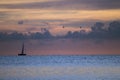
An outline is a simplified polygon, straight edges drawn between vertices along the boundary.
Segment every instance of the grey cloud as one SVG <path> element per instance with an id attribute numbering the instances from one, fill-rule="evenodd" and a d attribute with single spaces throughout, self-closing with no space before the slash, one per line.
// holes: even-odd
<path id="1" fill-rule="evenodd" d="M 120 22 L 116 21 L 114 21 L 110 23 L 109 26 L 108 31 L 109 29 L 109 35 L 110 33 L 111 37 L 120 37 Z"/>
<path id="2" fill-rule="evenodd" d="M 109 25 L 108 29 L 104 28 L 104 26 L 105 28 L 104 23 L 100 22 L 96 22 L 92 28 L 91 27 L 92 31 L 87 34 L 86 33 L 85 31 L 79 31 L 81 32 L 76 31 L 72 33 L 73 32 L 68 32 L 66 36 L 64 37 L 67 38 L 71 38 L 75 39 L 73 38 L 82 39 L 120 39 L 120 22 L 118 21 L 112 21 L 114 22 L 110 22 Z"/>
<path id="3" fill-rule="evenodd" d="M 53 38 L 53 34 L 52 36 L 51 33 L 49 31 L 49 29 L 48 31 L 45 27 L 44 30 L 44 32 L 42 33 L 40 32 L 32 33 L 29 32 L 31 30 L 29 28 L 29 31 L 27 31 L 30 33 L 27 34 L 25 34 L 14 31 L 10 33 L 6 32 L 0 32 L 0 40 L 19 40 L 32 39 L 49 39 Z M 35 29 L 36 28 L 31 28 L 31 29 Z"/>
<path id="4" fill-rule="evenodd" d="M 43 33 L 39 32 L 33 33 L 29 33 L 29 35 L 25 35 L 21 33 L 15 32 L 13 32 L 10 34 L 2 32 L 0 34 L 0 40 L 10 40 L 10 39 L 14 40 L 29 39 L 64 39 L 68 38 L 75 39 L 96 39 L 94 40 L 99 39 L 120 39 L 120 22 L 118 21 L 112 21 L 114 22 L 110 22 L 109 25 L 108 29 L 102 28 L 104 27 L 104 23 L 99 22 L 95 23 L 93 27 L 92 28 L 91 27 L 92 31 L 88 33 L 85 32 L 85 30 L 82 30 L 73 32 L 69 31 L 66 35 L 60 36 L 54 36 L 50 33 L 48 29 L 44 28 L 41 28 L 42 32 Z M 32 28 L 30 29 L 34 29 L 36 28 Z"/>
<path id="5" fill-rule="evenodd" d="M 95 10 L 100 9 L 119 9 L 120 7 L 120 0 L 59 0 L 57 1 L 43 2 L 39 2 L 35 3 L 37 2 L 31 3 L 17 4 L 1 4 L 0 7 L 3 8 L 14 8 L 12 9 L 18 8 L 22 9 L 26 9 L 30 8 L 29 9 L 33 8 L 34 10 L 34 8 L 37 9 L 35 8 L 40 9 L 58 9 L 65 10 L 63 9 L 67 10 L 65 9 L 69 10 L 74 9 L 72 10 L 77 9 L 75 10 L 81 9 L 83 10 L 88 9 L 86 10 L 97 9 Z"/>
<path id="6" fill-rule="evenodd" d="M 20 25 L 24 24 L 24 21 L 18 21 L 19 26 Z"/>

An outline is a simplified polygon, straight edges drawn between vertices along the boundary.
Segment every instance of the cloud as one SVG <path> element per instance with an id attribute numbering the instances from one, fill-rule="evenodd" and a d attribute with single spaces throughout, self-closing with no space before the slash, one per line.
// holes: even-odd
<path id="1" fill-rule="evenodd" d="M 92 31 L 98 31 L 96 32 L 103 30 L 104 24 L 105 23 L 97 22 L 96 22 L 92 28 Z"/>
<path id="2" fill-rule="evenodd" d="M 96 22 L 92 28 L 91 26 L 91 32 L 87 33 L 83 30 L 79 32 L 77 31 L 73 32 L 73 33 L 69 31 L 66 35 L 65 38 L 71 38 L 76 39 L 74 38 L 81 39 L 116 39 L 120 38 L 120 22 L 118 21 L 114 21 L 110 23 L 109 22 L 109 26 L 108 29 L 105 28 L 104 23 L 100 22 Z"/>
<path id="3" fill-rule="evenodd" d="M 0 34 L 0 40 L 12 40 L 10 39 L 15 40 L 20 40 L 25 38 L 25 35 L 21 34 L 23 33 L 13 32 L 10 34 L 2 32 Z"/>
<path id="4" fill-rule="evenodd" d="M 71 32 L 73 31 L 68 31 L 68 33 L 64 35 L 58 36 L 56 36 L 52 35 L 50 31 L 48 30 L 50 29 L 44 28 L 39 29 L 41 31 L 37 32 L 31 33 L 31 30 L 35 29 L 36 30 L 37 28 L 32 27 L 28 28 L 28 34 L 24 34 L 20 33 L 14 31 L 14 32 L 7 33 L 5 32 L 1 32 L 0 35 L 0 39 L 3 40 L 8 40 L 12 39 L 12 40 L 27 39 L 57 39 L 61 38 L 64 39 L 68 38 L 73 39 L 116 39 L 120 38 L 120 22 L 118 21 L 114 21 L 109 23 L 109 27 L 107 28 L 105 28 L 104 23 L 100 22 L 96 22 L 93 26 L 92 28 L 91 26 L 91 30 L 90 32 L 86 32 L 86 30 L 82 30 Z"/>
<path id="5" fill-rule="evenodd" d="M 93 10 L 96 9 L 94 10 L 109 9 L 120 9 L 120 1 L 118 0 L 56 0 L 54 1 L 40 2 L 24 3 L 12 4 L 1 4 L 0 7 L 3 8 L 19 9 L 54 9 L 69 10 L 86 10 L 84 9 L 88 10 L 92 10 L 91 9 Z"/>
<path id="6" fill-rule="evenodd" d="M 8 32 L 0 32 L 0 40 L 19 40 L 32 39 L 48 39 L 53 38 L 53 37 L 50 32 L 46 29 L 44 27 L 44 31 L 43 32 L 39 32 L 33 33 L 28 32 L 28 34 L 25 34 L 17 32 L 13 31 L 15 32 L 6 33 Z M 35 27 L 34 29 L 36 29 Z"/>
<path id="7" fill-rule="evenodd" d="M 120 22 L 116 21 L 114 21 L 110 23 L 109 26 L 108 31 L 109 29 L 109 35 L 110 33 L 111 37 L 119 37 L 120 39 Z"/>
<path id="8" fill-rule="evenodd" d="M 24 24 L 24 21 L 18 21 L 18 23 L 19 25 Z"/>

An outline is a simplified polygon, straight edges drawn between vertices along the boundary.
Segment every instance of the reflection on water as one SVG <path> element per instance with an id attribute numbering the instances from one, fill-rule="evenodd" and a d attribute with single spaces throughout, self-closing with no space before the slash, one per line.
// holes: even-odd
<path id="1" fill-rule="evenodd" d="M 120 80 L 120 56 L 28 56 L 24 57 L 10 56 L 12 57 L 6 56 L 8 57 L 0 57 L 0 80 Z"/>

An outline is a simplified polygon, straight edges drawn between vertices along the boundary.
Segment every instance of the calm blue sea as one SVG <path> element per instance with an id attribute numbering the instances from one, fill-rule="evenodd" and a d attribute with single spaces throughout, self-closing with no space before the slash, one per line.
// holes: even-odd
<path id="1" fill-rule="evenodd" d="M 0 80 L 120 80 L 120 56 L 1 56 L 0 59 Z"/>

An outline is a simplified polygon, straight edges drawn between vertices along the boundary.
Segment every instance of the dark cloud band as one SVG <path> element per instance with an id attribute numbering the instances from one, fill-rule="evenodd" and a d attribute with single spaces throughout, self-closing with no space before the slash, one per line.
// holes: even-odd
<path id="1" fill-rule="evenodd" d="M 107 29 L 105 28 L 104 23 L 100 22 L 96 22 L 92 28 L 91 26 L 91 32 L 87 33 L 86 32 L 85 30 L 75 31 L 76 32 L 67 31 L 69 32 L 65 35 L 59 36 L 53 36 L 49 31 L 47 28 L 41 28 L 41 32 L 31 33 L 27 33 L 30 35 L 25 35 L 21 33 L 16 32 L 12 32 L 11 34 L 1 32 L 0 35 L 0 40 L 12 40 L 10 39 L 14 40 L 29 39 L 55 39 L 59 38 L 57 39 L 63 38 L 61 39 L 65 38 L 64 39 L 68 38 L 73 39 L 120 39 L 120 22 L 118 21 L 114 21 L 109 23 L 109 27 Z M 34 29 L 36 28 L 32 28 L 28 30 Z"/>

